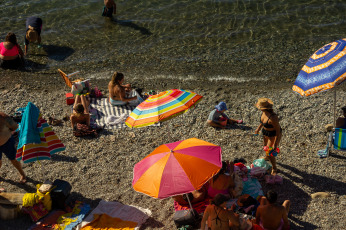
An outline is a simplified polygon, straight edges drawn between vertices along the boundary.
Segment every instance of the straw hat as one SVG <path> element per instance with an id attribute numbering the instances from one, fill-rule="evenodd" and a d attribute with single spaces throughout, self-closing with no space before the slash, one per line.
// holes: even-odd
<path id="1" fill-rule="evenodd" d="M 38 34 L 35 30 L 31 29 L 29 29 L 26 34 L 27 41 L 28 39 L 29 41 L 30 42 L 35 42 L 38 38 Z"/>
<path id="2" fill-rule="evenodd" d="M 258 101 L 255 106 L 259 109 L 262 110 L 268 109 L 272 109 L 273 107 L 273 101 L 271 99 L 267 98 L 259 98 Z"/>

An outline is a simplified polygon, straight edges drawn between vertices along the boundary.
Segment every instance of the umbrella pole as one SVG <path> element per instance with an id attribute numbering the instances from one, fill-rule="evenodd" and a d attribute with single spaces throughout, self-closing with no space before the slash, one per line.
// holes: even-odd
<path id="1" fill-rule="evenodd" d="M 334 87 L 334 129 L 336 126 L 336 87 Z"/>
<path id="2" fill-rule="evenodd" d="M 191 209 L 192 211 L 193 208 L 188 195 L 186 195 L 187 199 Z"/>

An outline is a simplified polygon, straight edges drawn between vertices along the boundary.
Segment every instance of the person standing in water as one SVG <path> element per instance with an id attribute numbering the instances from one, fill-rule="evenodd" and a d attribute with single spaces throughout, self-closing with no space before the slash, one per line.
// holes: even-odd
<path id="1" fill-rule="evenodd" d="M 114 13 L 115 16 L 116 12 L 116 5 L 114 1 L 112 0 L 104 0 L 104 6 L 105 4 L 103 11 L 102 16 L 106 17 L 110 17 L 111 18 Z"/>

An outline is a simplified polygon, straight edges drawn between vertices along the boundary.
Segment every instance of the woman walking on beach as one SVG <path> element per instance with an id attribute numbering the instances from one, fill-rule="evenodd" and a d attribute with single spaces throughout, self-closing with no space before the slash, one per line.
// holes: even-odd
<path id="1" fill-rule="evenodd" d="M 257 136 L 262 128 L 263 140 L 263 146 L 266 146 L 275 150 L 278 148 L 281 138 L 282 134 L 282 130 L 280 126 L 278 117 L 276 113 L 274 113 L 273 108 L 273 101 L 267 98 L 259 98 L 257 104 L 256 102 L 256 107 L 262 111 L 261 117 L 260 119 L 260 123 L 258 127 L 255 131 L 255 133 Z M 272 175 L 276 175 L 277 171 L 276 160 L 275 156 L 271 155 L 268 156 L 268 157 L 272 165 Z"/>

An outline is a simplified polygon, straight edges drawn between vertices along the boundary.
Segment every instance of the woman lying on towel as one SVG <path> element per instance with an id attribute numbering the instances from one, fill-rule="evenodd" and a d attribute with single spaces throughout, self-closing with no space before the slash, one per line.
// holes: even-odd
<path id="1" fill-rule="evenodd" d="M 123 74 L 118 72 L 114 72 L 112 79 L 109 83 L 108 85 L 109 93 L 109 102 L 113 105 L 124 105 L 128 104 L 128 102 L 135 100 L 137 100 L 137 96 L 128 98 L 126 96 L 126 92 L 128 92 L 132 89 L 130 84 L 123 85 L 124 80 L 124 76 Z"/>
<path id="2" fill-rule="evenodd" d="M 233 190 L 235 186 L 234 180 L 233 177 L 233 162 L 231 165 L 223 160 L 222 165 L 222 167 L 218 173 L 214 177 L 209 180 L 208 194 L 209 198 L 213 198 L 218 194 L 231 195 L 229 196 L 233 197 Z M 231 173 L 231 175 L 227 175 L 224 173 Z"/>
<path id="3" fill-rule="evenodd" d="M 84 104 L 79 103 L 74 105 L 74 112 L 70 117 L 72 127 L 74 136 L 78 137 L 85 136 L 92 136 L 96 138 L 97 134 L 96 130 L 91 128 L 90 125 L 90 117 L 89 113 L 84 113 L 85 109 L 83 105 Z"/>

